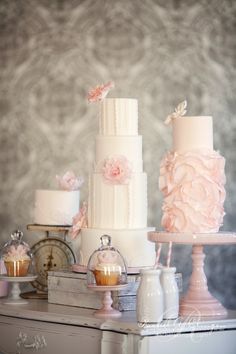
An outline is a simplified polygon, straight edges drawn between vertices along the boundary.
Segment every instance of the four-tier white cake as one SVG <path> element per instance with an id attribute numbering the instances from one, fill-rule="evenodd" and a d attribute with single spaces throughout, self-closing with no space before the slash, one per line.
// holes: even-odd
<path id="1" fill-rule="evenodd" d="M 95 159 L 94 169 L 90 176 L 89 181 L 88 222 L 88 228 L 83 228 L 81 232 L 80 265 L 87 265 L 90 256 L 100 243 L 100 237 L 104 234 L 109 234 L 112 238 L 112 243 L 114 247 L 118 248 L 126 260 L 128 267 L 140 268 L 154 265 L 155 259 L 155 249 L 153 244 L 147 240 L 147 232 L 153 230 L 147 227 L 147 175 L 143 171 L 142 148 L 142 136 L 138 135 L 138 103 L 137 99 L 115 98 L 104 99 L 101 103 L 101 109 L 99 117 L 99 133 L 96 138 Z"/>

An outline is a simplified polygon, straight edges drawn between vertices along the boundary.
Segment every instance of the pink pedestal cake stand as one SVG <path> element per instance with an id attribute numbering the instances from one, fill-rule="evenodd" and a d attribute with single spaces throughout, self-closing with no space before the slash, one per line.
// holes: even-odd
<path id="1" fill-rule="evenodd" d="M 219 301 L 211 295 L 208 289 L 206 276 L 204 270 L 204 263 L 205 255 L 203 249 L 203 245 L 215 245 L 236 244 L 236 233 L 225 233 L 223 232 L 207 234 L 199 233 L 179 233 L 157 232 L 150 232 L 148 235 L 148 239 L 153 242 L 160 243 L 169 243 L 171 240 L 173 244 L 183 244 L 192 245 L 192 274 L 190 278 L 188 290 L 185 296 L 181 299 L 180 306 L 180 315 L 187 316 L 187 315 L 214 316 L 224 316 L 227 314 L 227 310 L 223 307 Z"/>
<path id="2" fill-rule="evenodd" d="M 121 312 L 112 308 L 112 303 L 113 303 L 111 295 L 111 291 L 116 291 L 121 290 L 127 286 L 129 284 L 119 284 L 121 285 L 107 286 L 88 285 L 88 288 L 94 291 L 103 292 L 104 294 L 102 303 L 104 307 L 94 312 L 95 317 L 101 318 L 105 318 L 109 317 L 116 318 L 121 316 Z"/>

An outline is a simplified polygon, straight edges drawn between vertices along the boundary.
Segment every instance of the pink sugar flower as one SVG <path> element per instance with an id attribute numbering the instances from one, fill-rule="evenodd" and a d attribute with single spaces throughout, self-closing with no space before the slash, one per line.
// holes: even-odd
<path id="1" fill-rule="evenodd" d="M 110 89 L 114 88 L 114 83 L 111 81 L 108 82 L 108 83 L 98 86 L 93 89 L 91 89 L 88 93 L 87 98 L 89 102 L 93 102 L 102 101 L 107 95 L 110 90 Z"/>
<path id="2" fill-rule="evenodd" d="M 132 175 L 132 169 L 130 163 L 126 157 L 124 156 L 116 156 L 114 157 L 105 159 L 102 169 L 102 171 L 103 177 L 106 183 L 114 185 L 124 184 L 128 184 Z"/>
<path id="3" fill-rule="evenodd" d="M 73 191 L 77 190 L 80 188 L 84 181 L 82 177 L 76 177 L 76 175 L 71 171 L 67 171 L 62 177 L 57 175 L 56 174 L 56 178 L 59 184 L 59 186 L 62 190 Z"/>
<path id="4" fill-rule="evenodd" d="M 29 247 L 25 246 L 27 245 L 22 245 L 14 246 L 16 245 L 11 245 L 7 253 L 7 256 L 13 258 L 19 259 L 24 258 L 28 251 L 29 251 Z"/>
<path id="5" fill-rule="evenodd" d="M 73 217 L 72 224 L 73 225 L 70 230 L 69 234 L 71 238 L 72 239 L 76 239 L 80 232 L 82 228 L 84 228 L 88 227 L 87 216 L 87 203 L 85 202 L 83 202 L 83 204 L 78 213 Z"/>

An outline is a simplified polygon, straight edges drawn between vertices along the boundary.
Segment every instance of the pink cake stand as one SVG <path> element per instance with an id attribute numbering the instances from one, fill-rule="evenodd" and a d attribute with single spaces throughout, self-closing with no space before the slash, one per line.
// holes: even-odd
<path id="1" fill-rule="evenodd" d="M 173 244 L 185 244 L 192 245 L 192 273 L 190 278 L 188 290 L 185 296 L 181 299 L 180 306 L 180 315 L 186 316 L 190 315 L 209 316 L 224 316 L 227 314 L 227 310 L 223 307 L 219 301 L 211 295 L 208 289 L 206 276 L 204 270 L 204 263 L 205 255 L 203 249 L 203 245 L 213 245 L 236 244 L 236 233 L 223 233 L 225 232 L 207 234 L 199 233 L 179 233 L 157 232 L 150 232 L 148 235 L 148 239 L 153 242 L 160 243 L 169 243 L 171 240 Z"/>
<path id="2" fill-rule="evenodd" d="M 104 294 L 102 302 L 103 306 L 102 308 L 94 312 L 95 317 L 101 318 L 105 318 L 109 317 L 116 318 L 121 316 L 121 312 L 112 308 L 112 305 L 113 301 L 111 295 L 111 291 L 116 291 L 124 289 L 128 284 L 119 284 L 121 285 L 107 286 L 88 285 L 88 288 L 94 291 L 103 292 Z"/>

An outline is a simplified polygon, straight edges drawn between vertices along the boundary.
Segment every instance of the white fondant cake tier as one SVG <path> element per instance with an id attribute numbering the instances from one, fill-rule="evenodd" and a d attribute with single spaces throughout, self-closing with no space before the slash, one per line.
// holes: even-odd
<path id="1" fill-rule="evenodd" d="M 50 190 L 36 190 L 35 193 L 34 221 L 34 223 L 42 225 L 72 225 L 72 219 L 77 213 L 79 209 L 79 198 L 80 196 L 79 191 L 72 191 Z"/>
<path id="2" fill-rule="evenodd" d="M 81 230 L 81 237 L 80 260 L 81 265 L 87 266 L 88 261 L 90 256 L 100 245 L 100 237 L 104 234 L 109 234 L 112 238 L 112 245 L 119 250 L 125 259 L 128 267 L 133 267 L 139 269 L 145 267 L 152 267 L 155 262 L 155 247 L 153 243 L 147 240 L 147 233 L 154 230 L 154 228 L 148 228 L 128 230 L 122 230 L 106 229 L 108 228 L 100 229 L 86 228 Z"/>
<path id="3" fill-rule="evenodd" d="M 105 183 L 102 174 L 98 173 L 94 173 L 90 178 L 89 192 L 88 225 L 92 228 L 108 228 L 115 229 L 138 228 L 145 228 L 147 220 L 147 178 L 146 173 L 141 173 L 133 174 L 129 183 L 124 185 L 113 185 Z"/>
<path id="4" fill-rule="evenodd" d="M 136 99 L 118 98 L 107 98 L 102 101 L 101 106 L 101 110 L 99 120 L 99 135 L 111 135 L 116 136 L 138 135 L 138 103 Z"/>
<path id="5" fill-rule="evenodd" d="M 211 116 L 196 116 L 188 117 L 190 116 L 178 117 L 180 118 L 173 119 L 172 123 L 173 131 L 173 150 L 179 152 L 183 152 L 191 150 L 200 149 L 213 149 L 213 125 Z"/>
<path id="6" fill-rule="evenodd" d="M 95 162 L 98 166 L 99 169 L 99 163 L 103 161 L 108 157 L 117 155 L 123 155 L 131 162 L 132 168 L 134 172 L 143 172 L 142 149 L 142 136 L 135 136 L 97 136 L 96 141 L 96 149 Z"/>

